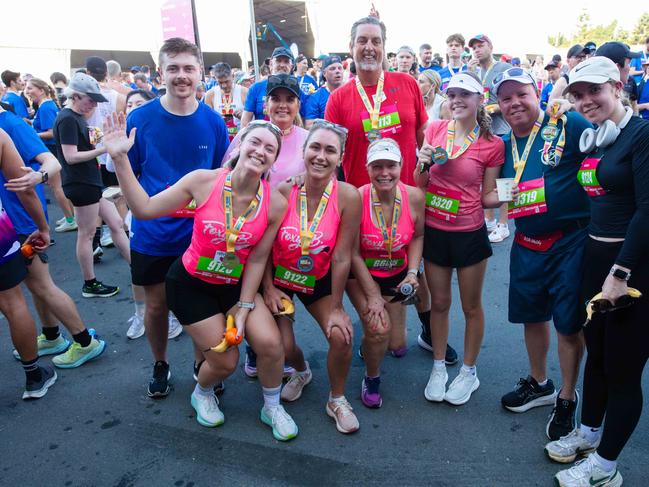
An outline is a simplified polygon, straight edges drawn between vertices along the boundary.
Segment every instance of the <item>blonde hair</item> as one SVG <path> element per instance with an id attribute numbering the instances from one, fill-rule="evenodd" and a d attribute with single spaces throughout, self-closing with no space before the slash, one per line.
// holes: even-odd
<path id="1" fill-rule="evenodd" d="M 44 80 L 37 78 L 31 78 L 28 82 L 37 88 L 41 89 L 46 95 L 50 99 L 58 106 L 59 106 L 58 98 L 57 98 L 55 90 L 46 82 Z"/>

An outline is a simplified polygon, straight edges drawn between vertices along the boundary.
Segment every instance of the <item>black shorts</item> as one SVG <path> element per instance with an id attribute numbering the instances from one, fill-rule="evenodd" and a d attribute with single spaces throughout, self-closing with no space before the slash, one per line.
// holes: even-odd
<path id="1" fill-rule="evenodd" d="M 452 232 L 433 228 L 425 226 L 423 259 L 441 267 L 460 268 L 472 266 L 493 255 L 485 225 L 476 231 L 464 232 Z"/>
<path id="2" fill-rule="evenodd" d="M 40 259 L 42 263 L 47 264 L 48 264 L 49 260 L 48 254 L 45 252 L 42 252 L 34 254 Z M 22 245 L 26 241 L 29 236 L 30 235 L 26 235 L 18 234 L 18 239 L 21 244 Z M 27 258 L 25 258 L 25 261 L 26 265 L 30 265 L 33 259 Z"/>
<path id="3" fill-rule="evenodd" d="M 166 288 L 167 305 L 182 325 L 187 326 L 201 321 L 218 314 L 225 314 L 240 300 L 241 286 L 241 280 L 237 285 L 217 284 L 210 284 L 189 274 L 184 267 L 181 258 L 177 258 L 169 269 L 165 282 Z"/>
<path id="4" fill-rule="evenodd" d="M 119 184 L 115 173 L 111 172 L 107 170 L 105 165 L 101 164 L 100 169 L 101 177 L 104 188 L 111 186 L 118 186 Z"/>
<path id="5" fill-rule="evenodd" d="M 148 286 L 164 283 L 167 273 L 172 265 L 179 256 L 152 256 L 140 253 L 131 249 L 131 277 L 133 285 Z"/>
<path id="6" fill-rule="evenodd" d="M 27 274 L 27 270 L 24 258 L 19 250 L 14 255 L 10 257 L 8 261 L 0 265 L 0 291 L 5 291 L 13 288 L 19 285 L 25 278 Z"/>
<path id="7" fill-rule="evenodd" d="M 71 183 L 63 186 L 63 191 L 65 195 L 72 203 L 74 207 L 80 207 L 87 206 L 98 203 L 102 196 L 102 190 L 100 187 L 92 185 L 76 183 Z"/>
<path id="8" fill-rule="evenodd" d="M 332 290 L 331 287 L 331 267 L 327 274 L 320 279 L 316 281 L 313 294 L 309 294 L 288 289 L 282 286 L 276 286 L 291 298 L 296 294 L 302 303 L 307 307 L 325 297 L 331 295 Z M 275 272 L 275 269 L 273 269 L 273 276 Z"/>
<path id="9" fill-rule="evenodd" d="M 405 278 L 407 275 L 409 269 L 405 268 L 400 272 L 394 276 L 386 277 L 377 277 L 373 276 L 374 281 L 379 285 L 381 292 L 382 296 L 395 296 L 398 294 L 398 290 L 396 288 Z"/>

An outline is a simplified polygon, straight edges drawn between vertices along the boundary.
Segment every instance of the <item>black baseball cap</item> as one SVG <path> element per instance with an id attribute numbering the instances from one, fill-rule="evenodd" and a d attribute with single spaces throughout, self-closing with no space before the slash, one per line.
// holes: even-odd
<path id="1" fill-rule="evenodd" d="M 95 56 L 91 56 L 86 59 L 86 69 L 88 73 L 92 73 L 100 75 L 105 75 L 107 72 L 107 67 L 106 63 L 102 58 Z"/>
<path id="2" fill-rule="evenodd" d="M 626 58 L 630 59 L 642 57 L 640 52 L 632 52 L 626 44 L 613 41 L 615 42 L 608 42 L 599 47 L 594 55 L 607 57 L 617 64 L 623 67 Z"/>
<path id="3" fill-rule="evenodd" d="M 274 91 L 281 88 L 289 90 L 292 93 L 297 97 L 300 98 L 301 92 L 298 79 L 294 76 L 283 73 L 279 74 L 268 76 L 266 91 L 266 95 L 269 96 Z"/>
<path id="4" fill-rule="evenodd" d="M 571 47 L 568 51 L 567 56 L 569 58 L 578 56 L 580 54 L 586 54 L 590 52 L 585 48 L 585 47 L 580 44 L 576 44 Z"/>
<path id="5" fill-rule="evenodd" d="M 584 45 L 584 48 L 590 52 L 590 53 L 594 53 L 597 49 L 597 45 L 594 42 L 590 41 Z"/>
<path id="6" fill-rule="evenodd" d="M 549 63 L 543 68 L 546 70 L 554 69 L 556 68 L 560 68 L 560 66 L 558 64 L 553 61 Z"/>
<path id="7" fill-rule="evenodd" d="M 288 49 L 284 47 L 278 47 L 273 50 L 271 57 L 271 58 L 275 58 L 283 56 L 289 58 L 289 59 L 293 64 L 294 60 L 294 57 L 291 51 Z"/>
<path id="8" fill-rule="evenodd" d="M 322 67 L 323 71 L 327 69 L 330 65 L 337 63 L 342 63 L 342 61 L 340 57 L 336 55 L 332 55 L 334 56 L 329 56 L 323 60 Z"/>

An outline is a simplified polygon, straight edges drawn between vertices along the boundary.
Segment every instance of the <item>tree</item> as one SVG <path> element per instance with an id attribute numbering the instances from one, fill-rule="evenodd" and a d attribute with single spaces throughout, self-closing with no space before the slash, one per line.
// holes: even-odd
<path id="1" fill-rule="evenodd" d="M 644 12 L 640 17 L 629 38 L 629 44 L 644 44 L 646 39 L 649 35 L 649 12 Z"/>

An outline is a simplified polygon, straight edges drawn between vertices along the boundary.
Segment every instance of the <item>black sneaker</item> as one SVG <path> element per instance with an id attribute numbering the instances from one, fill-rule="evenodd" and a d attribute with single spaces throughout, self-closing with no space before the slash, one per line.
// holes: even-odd
<path id="1" fill-rule="evenodd" d="M 170 390 L 168 382 L 171 376 L 168 363 L 161 361 L 157 361 L 154 365 L 153 376 L 149 383 L 147 393 L 149 397 L 155 398 L 166 397 Z"/>
<path id="2" fill-rule="evenodd" d="M 568 434 L 576 428 L 576 420 L 575 415 L 579 400 L 579 396 L 577 391 L 575 391 L 575 399 L 574 401 L 561 398 L 557 395 L 556 404 L 549 418 L 546 428 L 546 435 L 550 440 L 555 441 Z"/>
<path id="3" fill-rule="evenodd" d="M 90 285 L 84 284 L 82 288 L 82 296 L 86 298 L 101 297 L 111 297 L 115 295 L 120 291 L 119 287 L 106 285 L 96 280 L 94 283 Z"/>
<path id="4" fill-rule="evenodd" d="M 429 331 L 424 329 L 422 324 L 422 330 L 418 337 L 418 345 L 423 349 L 433 353 L 432 339 L 430 335 Z M 455 349 L 448 344 L 447 344 L 445 357 L 445 361 L 446 365 L 455 365 L 458 361 L 458 355 Z"/>
<path id="5" fill-rule="evenodd" d="M 39 366 L 41 374 L 41 379 L 38 381 L 31 381 L 27 380 L 25 390 L 22 395 L 22 399 L 37 399 L 43 397 L 51 386 L 56 382 L 57 378 L 56 371 L 49 367 Z"/>
<path id="6" fill-rule="evenodd" d="M 540 387 L 537 381 L 533 377 L 529 376 L 526 378 L 521 378 L 513 391 L 506 394 L 501 398 L 501 403 L 503 407 L 513 412 L 520 413 L 525 412 L 535 407 L 550 405 L 554 404 L 557 394 L 554 386 L 552 380 L 548 379 L 546 385 Z"/>
<path id="7" fill-rule="evenodd" d="M 213 390 L 215 396 L 219 396 L 224 393 L 225 389 L 224 380 L 214 385 Z M 198 382 L 198 375 L 200 368 L 204 361 L 201 361 L 198 365 L 194 361 L 193 368 L 193 379 Z"/>

